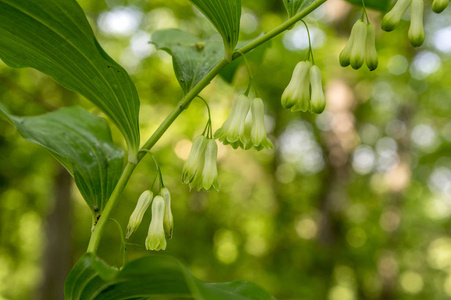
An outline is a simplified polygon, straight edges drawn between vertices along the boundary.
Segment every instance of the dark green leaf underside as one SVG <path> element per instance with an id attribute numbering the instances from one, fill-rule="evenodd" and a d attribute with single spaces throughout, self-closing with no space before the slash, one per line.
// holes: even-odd
<path id="1" fill-rule="evenodd" d="M 79 107 L 64 108 L 54 112 L 39 116 L 27 117 L 18 117 L 9 114 L 4 107 L 0 105 L 0 115 L 6 117 L 17 129 L 25 139 L 43 147 L 52 153 L 66 168 L 74 177 L 78 188 L 94 214 L 100 213 L 105 205 L 121 174 L 124 152 L 113 144 L 109 127 L 105 119 L 95 116 Z"/>
<path id="2" fill-rule="evenodd" d="M 121 272 L 110 268 L 107 273 L 115 278 L 107 281 L 102 279 L 98 271 L 100 264 L 104 274 L 109 267 L 89 253 L 83 256 L 74 267 L 66 280 L 65 289 L 65 300 L 109 300 L 132 299 L 144 299 L 155 296 L 192 297 L 196 299 L 235 300 L 269 300 L 274 298 L 258 286 L 249 282 L 240 281 L 218 284 L 204 283 L 197 279 L 176 259 L 166 256 L 147 256 L 131 262 Z"/>
<path id="3" fill-rule="evenodd" d="M 52 77 L 63 86 L 79 93 L 91 101 L 113 120 L 125 137 L 132 151 L 137 151 L 139 144 L 139 129 L 138 125 L 139 101 L 136 88 L 125 70 L 105 53 L 98 43 L 81 7 L 73 0 L 41 0 L 37 1 L 23 0 L 0 0 L 0 58 L 11 67 L 32 67 Z"/>
<path id="4" fill-rule="evenodd" d="M 382 12 L 386 12 L 388 9 L 390 5 L 391 1 L 389 0 L 365 0 L 365 7 L 373 9 L 378 10 Z M 360 6 L 362 6 L 362 0 L 345 0 L 353 4 Z"/>
<path id="5" fill-rule="evenodd" d="M 152 41 L 157 48 L 165 51 L 172 55 L 175 74 L 185 94 L 194 87 L 199 82 L 221 61 L 224 56 L 224 50 L 221 41 L 212 39 L 212 40 L 205 41 L 191 34 L 178 29 L 168 29 L 155 32 L 152 36 Z"/>

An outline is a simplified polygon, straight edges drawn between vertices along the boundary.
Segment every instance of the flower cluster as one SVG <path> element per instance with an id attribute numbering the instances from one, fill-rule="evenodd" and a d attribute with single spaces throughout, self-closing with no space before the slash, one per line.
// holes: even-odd
<path id="1" fill-rule="evenodd" d="M 377 69 L 378 64 L 378 60 L 375 41 L 375 29 L 371 24 L 367 24 L 362 20 L 358 20 L 352 28 L 350 37 L 345 47 L 340 54 L 339 59 L 341 67 L 346 67 L 350 65 L 355 69 L 359 69 L 363 64 L 365 62 L 370 71 Z"/>
<path id="2" fill-rule="evenodd" d="M 323 112 L 326 104 L 326 100 L 322 85 L 322 81 L 321 72 L 318 66 L 314 65 L 309 61 L 301 61 L 296 65 L 290 82 L 283 93 L 281 99 L 281 103 L 284 108 L 289 109 L 293 112 L 298 111 L 310 111 L 319 114 Z"/>
<path id="3" fill-rule="evenodd" d="M 424 0 L 398 0 L 394 6 L 383 18 L 381 26 L 383 30 L 387 31 L 391 31 L 398 27 L 399 24 L 403 15 L 408 8 L 411 7 L 410 11 L 411 13 L 410 27 L 408 33 L 408 37 L 410 42 L 414 47 L 418 47 L 422 45 L 424 41 L 425 37 L 424 29 L 423 24 L 424 4 Z M 434 11 L 439 12 L 443 11 L 446 7 L 449 1 L 437 1 L 434 8 L 434 4 L 433 7 Z"/>
<path id="4" fill-rule="evenodd" d="M 188 158 L 184 165 L 182 175 L 182 183 L 189 184 L 190 188 L 197 187 L 198 190 L 202 189 L 208 190 L 212 187 L 218 192 L 219 188 L 217 166 L 216 162 L 217 160 L 217 145 L 215 139 L 208 138 L 203 135 L 200 135 L 195 138 Z"/>
<path id="5" fill-rule="evenodd" d="M 147 237 L 145 241 L 146 249 L 149 250 L 165 250 L 167 245 L 166 238 L 171 238 L 173 231 L 173 218 L 171 208 L 171 197 L 167 188 L 163 187 L 161 190 L 159 195 L 152 199 L 153 193 L 148 190 L 142 193 L 134 210 L 130 217 L 127 229 L 126 238 L 128 239 L 141 223 L 144 215 L 150 205 L 152 204 L 152 217 Z"/>
<path id="6" fill-rule="evenodd" d="M 264 120 L 264 106 L 263 101 L 259 98 L 250 99 L 247 95 L 241 95 L 237 97 L 230 114 L 220 129 L 215 132 L 215 137 L 220 141 L 226 145 L 230 144 L 235 149 L 239 147 L 243 149 L 248 149 L 253 147 L 258 150 L 273 148 L 273 144 L 267 136 Z M 250 122 L 246 122 L 247 118 L 251 120 Z"/>

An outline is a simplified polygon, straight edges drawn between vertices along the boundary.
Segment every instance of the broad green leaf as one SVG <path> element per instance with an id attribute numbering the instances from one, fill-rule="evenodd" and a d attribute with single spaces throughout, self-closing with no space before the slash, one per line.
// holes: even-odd
<path id="1" fill-rule="evenodd" d="M 241 281 L 226 283 L 204 283 L 196 278 L 177 260 L 168 256 L 147 256 L 131 262 L 120 272 L 110 267 L 88 252 L 75 265 L 66 280 L 65 289 L 65 300 L 109 300 L 132 299 L 145 299 L 155 296 L 191 297 L 195 299 L 236 300 L 269 300 L 274 298 L 261 288 L 253 283 Z M 99 274 L 99 264 L 103 272 L 107 269 L 109 280 Z"/>
<path id="2" fill-rule="evenodd" d="M 210 21 L 215 27 L 221 35 L 223 39 L 225 50 L 225 58 L 231 62 L 233 53 L 238 42 L 240 30 L 241 6 L 241 0 L 190 0 L 190 2 L 198 8 Z"/>
<path id="3" fill-rule="evenodd" d="M 290 18 L 297 14 L 301 9 L 306 7 L 316 1 L 314 0 L 283 0 L 283 2 L 287 11 L 289 18 Z"/>
<path id="4" fill-rule="evenodd" d="M 370 8 L 381 11 L 382 12 L 386 12 L 388 9 L 391 3 L 391 1 L 389 0 L 365 0 L 365 6 L 368 8 Z M 345 0 L 351 3 L 356 5 L 363 6 L 362 4 L 362 0 Z"/>
<path id="5" fill-rule="evenodd" d="M 64 108 L 54 112 L 39 116 L 27 117 L 20 117 L 9 114 L 4 107 L 0 105 L 0 115 L 6 117 L 9 122 L 13 124 L 25 139 L 41 146 L 51 152 L 65 167 L 73 175 L 76 184 L 96 218 L 101 213 L 121 174 L 124 154 L 123 150 L 113 144 L 109 127 L 105 119 L 94 115 L 79 107 Z"/>
<path id="6" fill-rule="evenodd" d="M 129 76 L 124 69 L 107 55 L 97 42 L 83 11 L 75 0 L 0 0 L 0 58 L 11 67 L 32 67 L 52 77 L 63 86 L 81 94 L 101 109 L 119 128 L 127 141 L 129 149 L 129 159 L 135 162 L 139 143 L 139 129 L 138 125 L 139 101 L 136 89 Z"/>
<path id="7" fill-rule="evenodd" d="M 168 29 L 155 32 L 152 36 L 152 42 L 156 47 L 169 53 L 173 59 L 173 65 L 176 77 L 185 93 L 189 91 L 211 71 L 222 59 L 224 55 L 224 50 L 220 41 L 216 40 L 211 40 L 205 41 L 191 34 L 178 29 Z"/>

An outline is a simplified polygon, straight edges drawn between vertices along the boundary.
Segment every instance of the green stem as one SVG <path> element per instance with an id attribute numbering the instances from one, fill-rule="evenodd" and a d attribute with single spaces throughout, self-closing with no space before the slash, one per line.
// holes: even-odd
<path id="1" fill-rule="evenodd" d="M 138 164 L 148 152 L 142 150 L 150 150 L 162 136 L 177 118 L 188 106 L 191 101 L 216 77 L 223 68 L 229 64 L 228 60 L 223 59 L 197 84 L 181 99 L 176 108 L 175 107 L 155 131 L 142 147 L 138 154 Z M 135 164 L 128 162 L 101 215 L 98 222 L 93 231 L 88 245 L 87 252 L 96 253 L 99 245 L 102 233 L 111 214 L 119 201 L 120 197 L 136 166 Z M 246 53 L 250 51 L 281 33 L 285 31 L 327 1 L 328 0 L 318 0 L 288 20 L 264 35 L 256 39 L 234 53 L 233 60 L 241 55 L 237 52 Z"/>

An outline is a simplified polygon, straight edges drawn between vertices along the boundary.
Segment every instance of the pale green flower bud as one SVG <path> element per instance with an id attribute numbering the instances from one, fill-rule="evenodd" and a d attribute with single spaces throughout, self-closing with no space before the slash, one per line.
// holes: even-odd
<path id="1" fill-rule="evenodd" d="M 252 99 L 251 113 L 252 111 L 252 122 L 251 137 L 251 141 L 253 145 L 257 150 L 261 150 L 265 148 L 268 149 L 273 148 L 272 142 L 268 139 L 264 122 L 264 105 L 263 101 L 259 98 Z"/>
<path id="2" fill-rule="evenodd" d="M 414 47 L 418 47 L 422 45 L 425 39 L 425 34 L 423 24 L 424 2 L 423 0 L 412 0 L 411 11 L 411 20 L 410 27 L 408 33 L 408 37 L 410 42 Z"/>
<path id="3" fill-rule="evenodd" d="M 312 94 L 310 106 L 310 107 L 313 112 L 319 114 L 323 112 L 325 108 L 326 102 L 326 100 L 324 92 L 322 86 L 322 81 L 321 72 L 318 66 L 314 65 L 310 68 L 309 75 L 311 84 Z"/>
<path id="4" fill-rule="evenodd" d="M 355 69 L 359 69 L 363 65 L 365 57 L 365 50 L 367 30 L 367 26 L 362 20 L 358 20 L 352 29 L 355 33 L 353 45 L 351 49 L 350 62 L 351 66 Z"/>
<path id="5" fill-rule="evenodd" d="M 282 95 L 281 100 L 282 107 L 288 109 L 303 101 L 305 101 L 304 97 L 306 93 L 305 87 L 307 84 L 307 93 L 309 88 L 308 77 L 308 71 L 310 67 L 310 62 L 302 61 L 297 64 L 295 68 L 290 82 L 284 91 Z M 303 103 L 303 107 L 308 108 L 308 103 L 309 95 L 307 98 L 307 104 Z"/>
<path id="6" fill-rule="evenodd" d="M 389 31 L 387 32 L 394 30 L 399 24 L 403 15 L 409 6 L 411 4 L 412 0 L 398 0 L 394 6 L 384 17 L 382 21 L 381 28 L 385 31 Z"/>
<path id="7" fill-rule="evenodd" d="M 215 139 L 209 139 L 207 145 L 205 152 L 205 157 L 203 169 L 202 174 L 202 179 L 199 183 L 198 189 L 204 188 L 205 190 L 209 190 L 212 186 L 215 190 L 219 191 L 218 175 L 217 166 L 217 154 L 218 148 Z"/>
<path id="8" fill-rule="evenodd" d="M 444 11 L 447 7 L 449 4 L 449 0 L 433 0 L 432 6 L 432 10 L 436 13 L 440 13 Z"/>
<path id="9" fill-rule="evenodd" d="M 141 223 L 144 215 L 152 201 L 153 194 L 150 190 L 145 190 L 141 195 L 138 200 L 137 204 L 133 212 L 130 217 L 127 228 L 127 232 L 125 238 L 128 239 L 139 226 Z"/>
<path id="10" fill-rule="evenodd" d="M 145 245 L 147 250 L 154 250 L 158 251 L 161 250 L 165 250 L 167 245 L 165 237 L 164 223 L 165 207 L 165 200 L 160 196 L 156 196 L 153 201 L 152 206 L 152 219 L 149 228 L 148 235 L 145 241 Z"/>
<path id="11" fill-rule="evenodd" d="M 171 209 L 171 196 L 169 190 L 166 188 L 162 188 L 161 191 L 161 195 L 165 201 L 165 211 L 163 223 L 164 227 L 165 234 L 168 239 L 172 238 L 173 230 L 174 225 L 172 212 Z"/>
<path id="12" fill-rule="evenodd" d="M 351 53 L 353 47 L 356 34 L 355 26 L 356 27 L 357 27 L 357 23 L 355 23 L 352 28 L 351 31 L 350 36 L 347 43 L 345 47 L 342 51 L 339 56 L 339 60 L 340 64 L 342 67 L 346 67 L 350 65 Z"/>
<path id="13" fill-rule="evenodd" d="M 367 35 L 365 49 L 365 58 L 366 64 L 370 70 L 371 71 L 375 70 L 377 68 L 378 64 L 378 59 L 375 41 L 375 31 L 374 27 L 370 24 L 367 24 Z"/>
<path id="14" fill-rule="evenodd" d="M 201 135 L 195 138 L 189 155 L 184 165 L 182 173 L 182 182 L 186 184 L 190 183 L 198 172 L 202 170 L 200 165 L 203 163 L 203 157 L 205 149 L 207 144 L 207 140 L 205 136 Z"/>
<path id="15" fill-rule="evenodd" d="M 250 99 L 245 95 L 240 95 L 235 102 L 231 112 L 227 119 L 224 123 L 222 127 L 215 133 L 215 137 L 225 144 L 229 143 L 230 144 L 240 141 L 244 144 L 246 143 L 245 132 L 245 120 L 249 110 L 250 106 Z"/>

